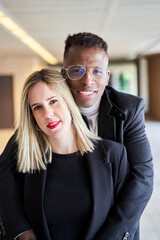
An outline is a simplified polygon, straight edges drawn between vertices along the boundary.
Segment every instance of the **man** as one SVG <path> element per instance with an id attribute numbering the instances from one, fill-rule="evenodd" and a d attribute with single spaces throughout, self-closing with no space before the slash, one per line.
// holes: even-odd
<path id="1" fill-rule="evenodd" d="M 108 64 L 108 47 L 105 41 L 96 35 L 89 33 L 79 33 L 68 37 L 66 41 L 64 56 L 64 67 L 61 72 L 67 80 L 74 97 L 85 119 L 91 130 L 103 138 L 110 139 L 122 143 L 126 146 L 130 168 L 130 177 L 120 196 L 110 212 L 108 220 L 100 230 L 96 237 L 101 240 L 139 240 L 138 226 L 140 217 L 152 193 L 153 179 L 152 159 L 149 144 L 145 134 L 144 117 L 144 104 L 143 100 L 137 97 L 115 91 L 114 89 L 108 86 L 109 77 Z M 23 240 L 34 239 L 34 233 L 30 230 L 21 235 L 18 239 Z M 9 152 L 14 151 L 10 146 L 10 140 L 2 154 L 3 160 Z"/>
<path id="2" fill-rule="evenodd" d="M 127 150 L 128 159 L 130 167 L 130 175 L 129 179 L 117 201 L 114 205 L 109 216 L 109 220 L 99 232 L 98 238 L 102 240 L 128 240 L 139 240 L 139 220 L 144 209 L 151 196 L 153 187 L 153 170 L 150 146 L 145 133 L 144 116 L 144 102 L 141 98 L 127 94 L 118 92 L 108 85 L 109 80 L 108 61 L 108 47 L 105 41 L 97 35 L 90 33 L 77 33 L 79 34 L 69 35 L 65 42 L 64 59 L 64 68 L 62 69 L 62 73 L 67 80 L 76 102 L 80 109 L 85 119 L 91 130 L 103 138 L 110 139 L 124 144 Z"/>

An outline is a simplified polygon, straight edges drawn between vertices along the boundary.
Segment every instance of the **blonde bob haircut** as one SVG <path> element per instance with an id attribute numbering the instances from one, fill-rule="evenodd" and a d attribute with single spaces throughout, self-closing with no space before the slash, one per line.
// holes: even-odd
<path id="1" fill-rule="evenodd" d="M 51 163 L 52 159 L 52 150 L 51 145 L 46 134 L 38 128 L 38 126 L 34 118 L 29 102 L 29 92 L 32 87 L 41 81 L 45 82 L 49 87 L 54 90 L 59 98 L 63 98 L 67 104 L 70 111 L 75 132 L 77 140 L 77 145 L 82 156 L 86 151 L 92 152 L 94 149 L 94 141 L 101 139 L 89 131 L 85 123 L 75 102 L 68 86 L 65 80 L 59 72 L 50 68 L 45 68 L 31 74 L 27 79 L 24 85 L 22 93 L 21 100 L 20 116 L 18 130 L 16 139 L 18 143 L 18 161 L 17 166 L 19 172 L 32 172 L 36 170 L 46 169 L 46 164 Z"/>

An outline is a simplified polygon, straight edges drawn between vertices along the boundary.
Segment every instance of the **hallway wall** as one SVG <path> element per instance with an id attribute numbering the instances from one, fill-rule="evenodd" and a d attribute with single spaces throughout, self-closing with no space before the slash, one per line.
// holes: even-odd
<path id="1" fill-rule="evenodd" d="M 157 55 L 152 55 L 148 57 L 148 68 L 149 86 L 149 101 L 150 111 L 150 115 L 153 119 L 158 120 L 160 121 L 160 54 L 155 54 Z"/>
<path id="2" fill-rule="evenodd" d="M 14 126 L 11 127 L 13 128 L 7 129 L 0 129 L 0 155 L 3 150 L 6 144 L 10 137 L 15 131 L 17 124 L 19 112 L 20 101 L 21 93 L 24 82 L 26 79 L 32 72 L 37 70 L 44 66 L 45 64 L 40 58 L 36 57 L 23 57 L 19 58 L 14 57 L 4 58 L 0 58 L 0 75 L 12 75 L 13 77 L 13 93 L 14 121 Z"/>

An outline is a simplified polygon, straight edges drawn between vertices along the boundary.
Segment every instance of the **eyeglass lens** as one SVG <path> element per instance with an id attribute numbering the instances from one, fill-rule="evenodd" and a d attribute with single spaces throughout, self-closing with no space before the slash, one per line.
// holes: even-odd
<path id="1" fill-rule="evenodd" d="M 102 80 L 106 78 L 107 74 L 107 69 L 99 67 L 94 67 L 86 68 L 83 66 L 70 66 L 67 70 L 68 77 L 72 80 L 78 80 L 82 78 L 85 74 L 88 68 L 88 70 L 89 70 L 92 77 L 97 80 Z"/>

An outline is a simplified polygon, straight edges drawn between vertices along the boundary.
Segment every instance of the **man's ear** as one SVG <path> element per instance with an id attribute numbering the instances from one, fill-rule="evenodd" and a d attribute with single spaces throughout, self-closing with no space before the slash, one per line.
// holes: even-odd
<path id="1" fill-rule="evenodd" d="M 109 83 L 110 75 L 110 71 L 108 71 L 106 81 L 106 87 Z"/>
<path id="2" fill-rule="evenodd" d="M 66 72 L 64 68 L 62 68 L 61 71 L 61 73 L 64 79 L 66 79 Z"/>

